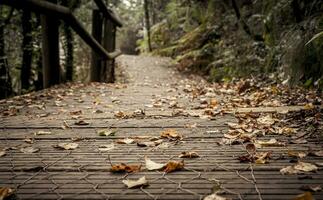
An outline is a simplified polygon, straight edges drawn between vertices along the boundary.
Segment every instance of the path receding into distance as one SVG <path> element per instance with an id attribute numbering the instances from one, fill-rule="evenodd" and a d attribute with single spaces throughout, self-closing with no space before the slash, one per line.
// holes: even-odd
<path id="1" fill-rule="evenodd" d="M 223 197 L 235 199 L 292 199 L 303 192 L 300 188 L 305 185 L 323 185 L 323 177 L 322 166 L 317 165 L 318 170 L 300 175 L 282 175 L 280 169 L 293 164 L 286 157 L 287 150 L 304 151 L 310 146 L 313 151 L 322 149 L 322 141 L 309 139 L 307 144 L 272 145 L 264 146 L 258 152 L 271 152 L 272 156 L 267 164 L 242 162 L 237 158 L 246 152 L 246 143 L 233 144 L 224 140 L 224 134 L 228 132 L 230 124 L 239 122 L 231 111 L 223 111 L 219 114 L 214 113 L 224 95 L 220 95 L 210 84 L 198 77 L 188 77 L 174 70 L 170 59 L 154 57 L 134 56 L 121 56 L 117 61 L 123 77 L 121 82 L 114 84 L 105 84 L 101 83 L 63 85 L 0 102 L 2 115 L 0 119 L 0 151 L 4 154 L 0 158 L 0 186 L 14 188 L 17 199 L 166 199 L 201 199 L 214 192 Z M 148 171 L 145 164 L 145 157 L 157 163 L 166 164 L 169 160 L 180 161 L 184 160 L 184 168 L 166 174 L 163 169 Z M 141 165 L 141 171 L 130 173 L 114 173 L 110 171 L 111 167 L 120 163 Z M 126 180 L 135 180 L 145 176 L 149 186 L 130 189 L 121 181 Z M 54 147 L 62 143 L 76 143 L 78 147 L 67 149 Z M 303 162 L 322 163 L 322 157 L 305 157 Z M 179 158 L 182 152 L 199 154 L 197 158 Z M 282 134 L 274 138 L 287 144 L 289 139 Z M 323 191 L 313 192 L 316 199 L 323 199 Z M 259 141 L 272 139 L 270 135 L 258 136 Z M 167 131 L 174 133 L 167 138 L 160 136 Z"/>

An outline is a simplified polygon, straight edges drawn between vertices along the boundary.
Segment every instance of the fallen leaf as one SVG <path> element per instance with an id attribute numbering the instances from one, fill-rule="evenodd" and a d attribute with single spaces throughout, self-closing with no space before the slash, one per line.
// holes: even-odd
<path id="1" fill-rule="evenodd" d="M 6 155 L 6 151 L 0 151 L 0 157 L 2 157 Z"/>
<path id="2" fill-rule="evenodd" d="M 0 187 L 0 200 L 3 200 L 10 196 L 14 194 L 14 190 L 8 187 Z"/>
<path id="3" fill-rule="evenodd" d="M 184 160 L 183 160 L 179 162 L 177 161 L 169 161 L 165 166 L 164 172 L 169 173 L 171 172 L 180 170 L 184 168 Z"/>
<path id="4" fill-rule="evenodd" d="M 145 163 L 147 171 L 148 170 L 159 170 L 165 167 L 165 164 L 163 164 L 157 163 L 153 161 L 146 156 L 145 159 Z"/>
<path id="5" fill-rule="evenodd" d="M 97 130 L 97 134 L 100 136 L 115 136 L 115 135 L 117 131 L 114 129 L 105 129 L 101 130 Z"/>
<path id="6" fill-rule="evenodd" d="M 259 124 L 269 126 L 274 124 L 276 120 L 274 118 L 273 119 L 271 115 L 267 115 L 262 117 L 261 117 L 257 119 L 257 121 Z"/>
<path id="7" fill-rule="evenodd" d="M 68 150 L 72 150 L 77 148 L 78 146 L 78 144 L 76 143 L 60 143 L 54 146 L 56 148 Z"/>
<path id="8" fill-rule="evenodd" d="M 70 111 L 70 115 L 81 115 L 82 114 L 82 110 L 78 110 L 74 111 Z"/>
<path id="9" fill-rule="evenodd" d="M 104 152 L 113 150 L 115 147 L 113 143 L 112 144 L 104 145 L 100 145 L 99 147 L 99 151 Z"/>
<path id="10" fill-rule="evenodd" d="M 311 192 L 306 192 L 304 193 L 299 195 L 292 199 L 293 200 L 314 200 L 313 196 L 312 196 Z"/>
<path id="11" fill-rule="evenodd" d="M 198 153 L 194 152 L 183 152 L 178 156 L 181 158 L 195 158 L 199 157 Z"/>
<path id="12" fill-rule="evenodd" d="M 131 144 L 135 142 L 136 141 L 130 138 L 126 138 L 124 139 L 120 139 L 116 141 L 116 143 L 121 144 Z"/>
<path id="13" fill-rule="evenodd" d="M 120 164 L 112 165 L 110 171 L 114 173 L 123 173 L 125 172 L 130 173 L 135 172 L 139 172 L 141 168 L 141 165 L 127 165 L 123 163 Z"/>
<path id="14" fill-rule="evenodd" d="M 114 114 L 115 117 L 118 118 L 125 118 L 126 116 L 126 114 L 124 112 L 120 111 L 116 111 Z"/>
<path id="15" fill-rule="evenodd" d="M 256 150 L 256 146 L 255 145 L 251 143 L 252 144 L 247 144 L 246 147 L 247 152 L 250 154 L 255 154 Z"/>
<path id="16" fill-rule="evenodd" d="M 322 190 L 322 187 L 319 185 L 304 185 L 300 187 L 300 189 L 306 191 L 317 192 Z"/>
<path id="17" fill-rule="evenodd" d="M 280 170 L 280 173 L 284 175 L 287 174 L 297 174 L 305 172 L 317 171 L 318 169 L 319 168 L 315 165 L 310 163 L 301 162 L 299 161 L 296 165 L 285 167 Z"/>
<path id="18" fill-rule="evenodd" d="M 264 164 L 268 163 L 268 161 L 271 157 L 271 152 L 261 152 L 263 153 L 258 153 L 256 154 L 256 158 L 255 163 L 258 164 Z"/>
<path id="19" fill-rule="evenodd" d="M 77 125 L 81 125 L 81 126 L 85 125 L 89 125 L 90 123 L 83 120 L 78 120 L 80 121 L 77 121 L 73 124 Z"/>
<path id="20" fill-rule="evenodd" d="M 305 139 L 300 138 L 300 139 L 293 140 L 289 141 L 293 144 L 305 144 L 309 142 Z"/>
<path id="21" fill-rule="evenodd" d="M 203 200 L 230 200 L 226 198 L 218 195 L 215 193 L 204 197 Z"/>
<path id="22" fill-rule="evenodd" d="M 290 150 L 288 150 L 288 156 L 296 158 L 303 158 L 307 156 L 308 155 L 304 152 L 298 152 Z"/>
<path id="23" fill-rule="evenodd" d="M 32 138 L 25 138 L 24 141 L 25 142 L 29 144 L 33 144 L 34 143 L 34 139 Z"/>
<path id="24" fill-rule="evenodd" d="M 20 151 L 24 153 L 35 153 L 39 151 L 40 149 L 39 148 L 29 147 L 23 147 L 25 148 L 21 148 Z"/>
<path id="25" fill-rule="evenodd" d="M 279 142 L 274 138 L 270 139 L 269 141 L 265 141 L 257 140 L 255 142 L 256 147 L 274 147 L 281 146 L 285 146 L 285 144 L 281 142 Z"/>
<path id="26" fill-rule="evenodd" d="M 134 188 L 146 186 L 148 186 L 148 181 L 147 181 L 145 176 L 142 177 L 137 180 L 124 180 L 122 181 L 129 189 Z"/>
<path id="27" fill-rule="evenodd" d="M 299 162 L 293 167 L 297 170 L 308 172 L 315 171 L 319 170 L 318 169 L 318 167 L 313 164 L 309 163 L 301 162 Z"/>
<path id="28" fill-rule="evenodd" d="M 182 139 L 182 136 L 178 134 L 176 130 L 172 129 L 168 129 L 166 130 L 161 133 L 161 137 L 163 138 L 174 139 Z"/>
<path id="29" fill-rule="evenodd" d="M 49 135 L 53 133 L 49 131 L 37 131 L 39 132 L 35 132 L 34 135 Z"/>

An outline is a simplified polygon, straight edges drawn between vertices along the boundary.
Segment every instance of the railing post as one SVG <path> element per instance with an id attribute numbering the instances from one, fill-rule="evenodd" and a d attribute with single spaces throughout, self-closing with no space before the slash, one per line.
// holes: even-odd
<path id="1" fill-rule="evenodd" d="M 53 85 L 61 83 L 60 82 L 60 76 L 59 53 L 59 24 L 58 20 L 53 17 L 48 16 L 44 15 L 41 15 L 42 37 L 42 56 L 43 62 L 42 60 L 43 68 L 43 82 L 44 88 L 47 88 Z M 50 2 L 55 3 L 57 3 L 57 0 L 50 0 Z"/>
<path id="2" fill-rule="evenodd" d="M 116 28 L 115 24 L 109 19 L 108 18 L 104 18 L 104 27 L 103 46 L 108 52 L 112 52 L 115 51 L 115 44 Z M 102 69 L 103 81 L 111 83 L 114 82 L 114 59 L 110 60 L 104 60 L 102 63 Z"/>
<path id="3" fill-rule="evenodd" d="M 102 27 L 103 19 L 101 14 L 99 10 L 98 9 L 94 9 L 93 11 L 92 18 L 92 35 L 97 42 L 101 44 L 102 38 Z M 101 78 L 102 58 L 97 55 L 97 53 L 92 50 L 91 56 L 92 54 L 91 63 L 91 81 L 94 82 L 100 82 L 101 80 Z"/>

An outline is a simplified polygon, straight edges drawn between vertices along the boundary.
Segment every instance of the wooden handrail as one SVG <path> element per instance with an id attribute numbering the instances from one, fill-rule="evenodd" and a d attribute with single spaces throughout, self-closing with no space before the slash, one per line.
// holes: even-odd
<path id="1" fill-rule="evenodd" d="M 106 17 L 111 19 L 113 23 L 115 23 L 117 27 L 122 27 L 123 25 L 121 21 L 117 15 L 111 10 L 107 8 L 107 7 L 103 1 L 104 0 L 94 0 L 94 1 L 99 9 L 103 14 Z"/>
<path id="2" fill-rule="evenodd" d="M 63 20 L 70 25 L 77 34 L 98 54 L 105 59 L 113 59 L 121 53 L 117 51 L 110 53 L 105 50 L 87 31 L 81 23 L 77 20 L 73 14 L 68 8 L 45 1 L 33 0 L 0 0 L 0 4 L 3 4 L 22 9 L 28 9 L 32 11 L 47 15 L 50 15 Z"/>

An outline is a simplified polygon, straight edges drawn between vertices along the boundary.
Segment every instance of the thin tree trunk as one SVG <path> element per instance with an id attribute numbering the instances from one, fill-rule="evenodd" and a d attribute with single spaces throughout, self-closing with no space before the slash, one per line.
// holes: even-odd
<path id="1" fill-rule="evenodd" d="M 37 38 L 37 40 L 39 47 L 35 55 L 37 55 L 36 67 L 37 71 L 37 79 L 34 84 L 35 84 L 35 86 L 36 90 L 40 90 L 43 89 L 43 73 L 42 56 L 42 51 L 40 47 L 41 47 L 42 43 L 42 38 L 40 33 Z M 36 14 L 36 27 L 35 29 L 41 28 L 41 18 L 39 14 Z"/>
<path id="2" fill-rule="evenodd" d="M 148 51 L 151 52 L 152 50 L 151 42 L 150 31 L 150 24 L 149 9 L 148 0 L 144 0 L 144 8 L 145 18 L 145 22 L 147 33 L 148 47 Z"/>
<path id="3" fill-rule="evenodd" d="M 13 13 L 13 9 L 12 8 L 9 15 L 6 19 L 4 18 L 3 17 L 3 6 L 0 6 L 0 99 L 6 98 L 13 94 L 11 79 L 7 62 L 7 59 L 5 51 L 5 37 L 4 39 L 5 33 L 5 26 L 8 24 Z"/>
<path id="4" fill-rule="evenodd" d="M 232 6 L 235 12 L 237 18 L 243 29 L 248 35 L 252 37 L 252 35 L 251 31 L 249 27 L 241 16 L 241 14 L 238 6 L 235 0 L 230 1 L 232 2 Z"/>
<path id="5" fill-rule="evenodd" d="M 24 90 L 28 90 L 30 86 L 30 84 L 31 72 L 33 51 L 32 50 L 32 31 L 31 16 L 31 12 L 27 10 L 24 10 L 22 14 L 22 33 L 23 37 L 22 46 L 23 54 L 21 72 L 20 79 L 21 77 L 21 88 Z"/>

